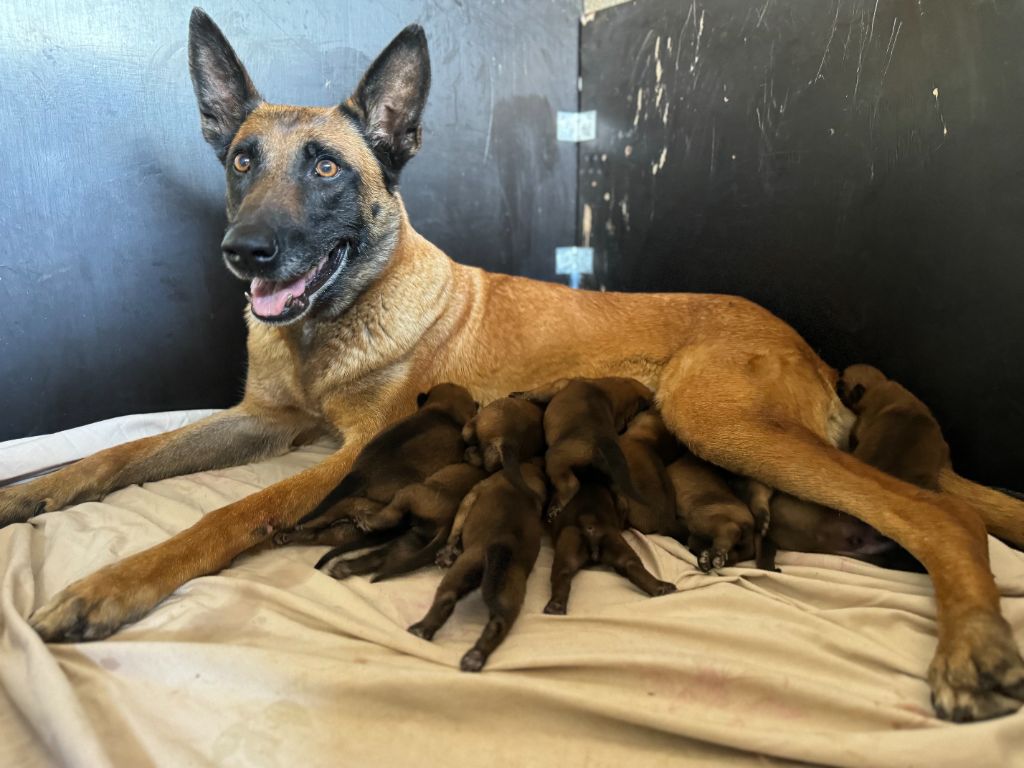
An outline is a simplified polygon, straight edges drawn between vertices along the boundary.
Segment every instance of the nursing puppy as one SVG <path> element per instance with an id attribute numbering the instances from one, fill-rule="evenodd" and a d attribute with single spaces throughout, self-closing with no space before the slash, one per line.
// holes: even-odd
<path id="1" fill-rule="evenodd" d="M 475 414 L 478 406 L 467 390 L 459 385 L 444 383 L 435 386 L 417 397 L 418 411 L 383 430 L 369 442 L 356 458 L 351 471 L 314 511 L 299 521 L 296 530 L 277 536 L 276 543 L 333 543 L 334 531 L 324 530 L 346 520 L 365 519 L 387 505 L 399 490 L 411 484 L 420 482 L 443 467 L 461 462 L 466 449 L 461 434 L 464 424 Z"/>
<path id="2" fill-rule="evenodd" d="M 705 572 L 721 568 L 730 562 L 749 558 L 753 553 L 753 534 L 755 521 L 748 505 L 735 495 L 719 469 L 690 453 L 670 464 L 666 471 L 674 489 L 678 513 L 689 532 L 689 548 L 697 555 L 699 568 Z"/>
<path id="3" fill-rule="evenodd" d="M 846 368 L 837 383 L 837 391 L 846 406 L 858 416 L 850 436 L 850 446 L 854 455 L 871 465 L 889 474 L 923 488 L 939 491 L 939 473 L 950 465 L 949 449 L 936 420 L 926 405 L 898 383 L 887 378 L 877 369 L 860 363 Z"/>
<path id="4" fill-rule="evenodd" d="M 611 491 L 602 478 L 594 473 L 585 473 L 577 493 L 552 523 L 551 533 L 555 551 L 551 574 L 551 598 L 544 609 L 544 613 L 562 615 L 566 613 L 572 579 L 587 564 L 606 564 L 649 595 L 655 596 L 667 594 L 676 590 L 675 584 L 659 580 L 644 567 L 640 559 L 625 540 L 621 533 L 624 521 Z"/>
<path id="5" fill-rule="evenodd" d="M 617 441 L 619 434 L 634 415 L 650 406 L 654 395 L 646 386 L 631 378 L 608 377 L 595 379 L 563 379 L 528 392 L 512 395 L 540 404 L 547 404 L 543 421 L 545 438 L 548 445 L 545 460 L 547 474 L 554 488 L 553 496 L 548 512 L 550 517 L 556 516 L 573 498 L 580 486 L 576 471 L 589 467 L 595 467 L 609 479 L 616 493 L 642 501 L 631 481 L 627 464 Z"/>
<path id="6" fill-rule="evenodd" d="M 683 449 L 657 412 L 650 410 L 639 413 L 631 422 L 617 441 L 627 463 L 631 480 L 643 501 L 619 495 L 617 502 L 625 512 L 627 525 L 644 533 L 656 533 L 668 535 L 685 541 L 686 529 L 676 515 L 676 502 L 674 488 L 666 471 L 666 465 L 678 457 Z"/>
<path id="7" fill-rule="evenodd" d="M 460 666 L 463 671 L 479 671 L 490 655 L 505 638 L 519 613 L 525 596 L 527 578 L 538 556 L 542 534 L 541 512 L 547 495 L 547 482 L 538 460 L 522 465 L 522 478 L 529 491 L 522 491 L 502 473 L 494 474 L 477 485 L 463 501 L 464 522 L 458 534 L 457 556 L 438 588 L 433 604 L 422 620 L 409 627 L 409 631 L 429 641 L 451 615 L 458 600 L 480 585 L 490 618 L 475 645 L 462 658 Z"/>
<path id="8" fill-rule="evenodd" d="M 438 553 L 444 545 L 460 504 L 473 487 L 488 475 L 483 469 L 461 461 L 440 469 L 422 482 L 409 485 L 398 491 L 390 503 L 377 511 L 353 516 L 352 523 L 360 530 L 369 534 L 397 529 L 404 524 L 405 531 L 393 542 L 358 558 L 340 559 L 340 552 L 328 553 L 316 566 L 336 578 L 376 571 L 375 582 L 433 564 Z"/>
<path id="9" fill-rule="evenodd" d="M 493 401 L 481 409 L 477 415 L 468 422 L 463 430 L 462 436 L 468 447 L 466 451 L 466 461 L 485 468 L 489 474 L 502 469 L 510 481 L 518 485 L 521 490 L 527 490 L 521 475 L 520 463 L 540 454 L 544 448 L 543 412 L 537 405 L 526 400 L 507 397 Z"/>

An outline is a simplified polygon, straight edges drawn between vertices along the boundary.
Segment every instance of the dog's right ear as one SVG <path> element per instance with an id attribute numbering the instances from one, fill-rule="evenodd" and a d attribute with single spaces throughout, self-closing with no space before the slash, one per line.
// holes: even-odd
<path id="1" fill-rule="evenodd" d="M 230 143 L 247 116 L 262 100 L 245 69 L 221 31 L 203 10 L 195 7 L 190 17 L 188 50 L 190 73 L 199 107 L 203 135 L 216 152 L 219 159 L 224 162 Z"/>

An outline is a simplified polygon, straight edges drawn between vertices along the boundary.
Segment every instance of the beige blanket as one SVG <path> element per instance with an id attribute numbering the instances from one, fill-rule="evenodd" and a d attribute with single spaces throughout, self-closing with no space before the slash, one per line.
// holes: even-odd
<path id="1" fill-rule="evenodd" d="M 629 537 L 652 572 L 679 585 L 679 593 L 652 600 L 609 571 L 585 571 L 575 580 L 568 617 L 544 616 L 552 550 L 546 546 L 530 581 L 526 607 L 510 636 L 481 674 L 460 673 L 456 666 L 481 629 L 485 613 L 478 593 L 466 598 L 432 644 L 408 634 L 405 628 L 424 614 L 440 576 L 435 569 L 374 586 L 361 577 L 338 583 L 312 569 L 323 547 L 265 551 L 239 560 L 230 570 L 190 582 L 144 619 L 103 642 L 44 646 L 23 618 L 69 582 L 185 528 L 205 513 L 317 462 L 332 449 L 326 442 L 254 465 L 187 476 L 122 490 L 105 499 L 0 530 L 0 766 L 445 766 L 641 766 L 784 765 L 796 761 L 845 766 L 1024 766 L 1024 714 L 985 723 L 957 726 L 938 722 L 931 714 L 924 674 L 935 643 L 934 605 L 928 577 L 883 570 L 840 557 L 782 554 L 782 575 L 736 566 L 715 577 L 696 572 L 693 557 L 675 541 L 660 537 Z M 1006 614 L 1024 643 L 1024 556 L 992 539 L 991 554 Z"/>

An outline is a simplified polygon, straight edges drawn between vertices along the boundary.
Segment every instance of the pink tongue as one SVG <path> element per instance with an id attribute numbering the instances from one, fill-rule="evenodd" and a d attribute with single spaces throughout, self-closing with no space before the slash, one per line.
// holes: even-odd
<path id="1" fill-rule="evenodd" d="M 274 317 L 280 315 L 284 312 L 289 297 L 301 295 L 305 289 L 306 274 L 289 283 L 277 283 L 259 278 L 253 278 L 250 289 L 252 297 L 251 302 L 252 309 L 257 315 L 265 317 Z"/>

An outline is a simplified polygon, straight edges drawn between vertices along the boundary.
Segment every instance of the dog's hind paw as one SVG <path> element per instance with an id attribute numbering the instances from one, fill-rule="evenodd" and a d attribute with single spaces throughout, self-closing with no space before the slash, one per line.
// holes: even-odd
<path id="1" fill-rule="evenodd" d="M 462 657 L 460 664 L 460 670 L 467 672 L 478 672 L 482 669 L 486 662 L 486 657 L 482 651 L 474 647 Z"/>
<path id="2" fill-rule="evenodd" d="M 567 606 L 563 601 L 552 599 L 546 605 L 543 610 L 544 614 L 555 615 L 565 615 L 567 612 Z"/>
<path id="3" fill-rule="evenodd" d="M 652 594 L 652 596 L 661 596 L 673 593 L 677 591 L 676 585 L 670 582 L 664 581 L 658 581 L 655 590 Z"/>
<path id="4" fill-rule="evenodd" d="M 414 635 L 428 641 L 432 640 L 435 633 L 435 630 L 429 627 L 422 621 L 411 625 L 408 629 L 409 632 Z"/>
<path id="5" fill-rule="evenodd" d="M 931 701 L 939 718 L 958 722 L 983 720 L 1011 714 L 1021 708 L 1024 697 L 1024 663 L 1015 643 L 1009 626 L 999 614 L 980 611 L 957 620 L 952 630 L 953 637 L 941 643 L 929 670 L 929 680 L 932 690 Z"/>

